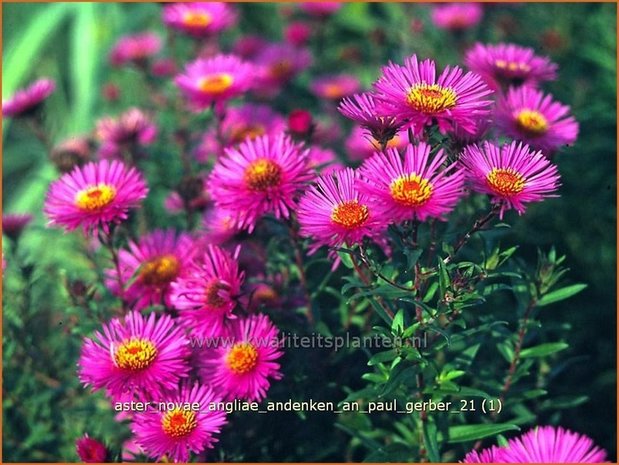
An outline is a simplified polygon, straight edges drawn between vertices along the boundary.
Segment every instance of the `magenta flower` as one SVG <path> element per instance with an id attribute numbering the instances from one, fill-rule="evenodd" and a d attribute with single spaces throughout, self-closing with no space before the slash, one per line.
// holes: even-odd
<path id="1" fill-rule="evenodd" d="M 324 17 L 332 15 L 336 12 L 343 6 L 342 3 L 336 2 L 319 1 L 317 2 L 303 2 L 298 4 L 300 10 L 308 14 L 313 16 Z"/>
<path id="2" fill-rule="evenodd" d="M 102 143 L 99 149 L 99 155 L 103 158 L 113 158 L 122 159 L 127 151 L 134 151 L 137 146 L 147 146 L 153 143 L 157 137 L 158 131 L 157 127 L 152 121 L 150 117 L 138 108 L 131 108 L 117 118 L 105 117 L 97 122 L 95 131 L 97 139 Z"/>
<path id="3" fill-rule="evenodd" d="M 183 271 L 190 264 L 193 254 L 193 241 L 189 235 L 184 233 L 177 235 L 174 230 L 156 230 L 144 236 L 137 242 L 129 242 L 129 250 L 121 250 L 119 254 L 121 277 L 122 283 L 131 283 L 124 291 L 125 300 L 132 303 L 132 309 L 141 310 L 152 305 L 164 305 L 171 308 L 170 295 L 170 285 Z M 118 283 L 118 274 L 115 268 L 106 270 L 106 284 L 115 294 L 119 294 Z"/>
<path id="4" fill-rule="evenodd" d="M 312 56 L 310 52 L 307 48 L 300 48 L 287 43 L 271 43 L 263 46 L 255 57 L 255 61 L 256 65 L 259 69 L 258 77 L 255 90 L 259 93 L 267 95 L 273 95 L 283 88 L 281 87 L 302 71 L 309 67 L 312 62 Z"/>
<path id="5" fill-rule="evenodd" d="M 360 169 L 361 177 L 358 189 L 368 198 L 369 208 L 376 212 L 377 217 L 383 224 L 398 223 L 415 218 L 424 221 L 429 217 L 443 219 L 444 215 L 453 209 L 463 193 L 464 174 L 454 163 L 444 169 L 440 168 L 446 160 L 447 156 L 441 149 L 430 159 L 431 147 L 423 142 L 416 146 L 408 145 L 403 158 L 396 149 L 388 149 L 386 154 L 378 153 L 364 162 Z"/>
<path id="6" fill-rule="evenodd" d="M 87 463 L 104 463 L 108 461 L 108 451 L 105 445 L 99 441 L 90 438 L 87 433 L 84 436 L 76 440 L 75 444 L 77 454 L 81 461 Z"/>
<path id="7" fill-rule="evenodd" d="M 298 216 L 301 236 L 313 238 L 316 243 L 316 248 L 325 245 L 331 248 L 336 248 L 344 245 L 349 246 L 361 243 L 364 237 L 372 237 L 382 232 L 384 224 L 379 221 L 370 207 L 366 195 L 357 191 L 358 174 L 350 167 L 319 178 L 314 186 L 308 188 L 299 203 Z"/>
<path id="8" fill-rule="evenodd" d="M 211 448 L 218 441 L 214 436 L 220 433 L 222 427 L 226 422 L 226 412 L 215 408 L 216 403 L 222 401 L 209 386 L 202 386 L 197 383 L 192 386 L 185 384 L 174 394 L 157 400 L 175 406 L 164 410 L 158 410 L 152 409 L 146 412 L 136 414 L 131 425 L 131 429 L 135 436 L 135 442 L 150 457 L 159 461 L 166 457 L 168 461 L 179 462 L 188 462 L 191 452 L 198 453 Z M 195 403 L 199 404 L 197 410 L 184 407 Z"/>
<path id="9" fill-rule="evenodd" d="M 199 359 L 200 366 L 199 373 L 202 379 L 212 384 L 213 388 L 227 400 L 240 399 L 248 401 L 260 401 L 264 399 L 270 386 L 270 379 L 277 380 L 281 379 L 280 364 L 275 361 L 283 355 L 277 329 L 265 314 L 255 314 L 243 319 L 238 319 L 231 322 L 229 333 L 215 341 L 221 342 L 209 348 L 204 348 Z"/>
<path id="10" fill-rule="evenodd" d="M 497 89 L 502 86 L 519 85 L 536 86 L 541 82 L 556 79 L 556 73 L 558 66 L 547 57 L 536 56 L 532 48 L 523 47 L 509 43 L 500 43 L 495 45 L 478 43 L 466 52 L 465 63 L 470 70 L 480 75 L 490 87 Z"/>
<path id="11" fill-rule="evenodd" d="M 337 109 L 348 118 L 358 123 L 364 128 L 368 130 L 376 140 L 390 140 L 403 125 L 403 121 L 397 117 L 393 116 L 379 116 L 377 109 L 377 103 L 373 94 L 369 93 L 364 93 L 360 94 L 356 94 L 349 98 L 344 98 Z"/>
<path id="12" fill-rule="evenodd" d="M 579 125 L 573 116 L 569 115 L 570 108 L 558 102 L 553 101 L 551 95 L 545 95 L 540 91 L 533 88 L 523 86 L 518 88 L 510 88 L 505 98 L 499 101 L 496 114 L 496 123 L 499 131 L 503 134 L 526 143 L 535 149 L 543 151 L 548 155 L 562 146 L 572 144 L 576 141 L 579 130 Z"/>
<path id="13" fill-rule="evenodd" d="M 496 445 L 491 447 L 480 451 L 475 450 L 471 450 L 464 458 L 460 463 L 495 463 L 499 462 L 498 458 L 497 458 L 500 450 Z"/>
<path id="14" fill-rule="evenodd" d="M 223 2 L 190 2 L 188 3 L 182 3 L 168 4 L 164 7 L 162 16 L 164 24 L 169 27 L 196 38 L 202 38 L 212 36 L 232 26 L 236 21 L 236 14 L 230 5 Z"/>
<path id="15" fill-rule="evenodd" d="M 526 203 L 542 201 L 546 197 L 556 197 L 555 193 L 560 185 L 559 181 L 560 177 L 556 166 L 551 163 L 541 152 L 532 152 L 527 145 L 515 142 L 500 147 L 486 141 L 482 146 L 472 145 L 465 148 L 460 161 L 466 169 L 467 180 L 475 191 L 491 195 L 493 203 L 500 204 L 500 218 L 508 209 L 515 209 L 520 214 L 524 213 Z"/>
<path id="16" fill-rule="evenodd" d="M 197 111 L 203 110 L 215 103 L 225 101 L 243 94 L 250 89 L 255 78 L 255 69 L 253 65 L 245 62 L 233 55 L 218 55 L 212 58 L 195 60 L 187 65 L 183 74 L 176 77 L 175 82 L 184 96 L 191 108 Z"/>
<path id="17" fill-rule="evenodd" d="M 340 162 L 336 153 L 330 149 L 317 146 L 312 146 L 308 155 L 310 167 L 323 174 L 330 173 L 335 170 L 343 169 L 344 165 Z"/>
<path id="18" fill-rule="evenodd" d="M 201 145 L 196 152 L 196 158 L 200 161 L 207 161 L 210 154 L 220 154 L 225 147 L 237 145 L 243 141 L 250 140 L 263 135 L 275 136 L 285 131 L 286 125 L 284 117 L 272 110 L 270 106 L 257 104 L 246 104 L 239 107 L 228 108 L 220 126 L 220 136 L 223 148 L 220 144 L 215 129 L 211 129 L 205 135 Z"/>
<path id="19" fill-rule="evenodd" d="M 360 83 L 357 77 L 349 74 L 340 74 L 320 77 L 310 84 L 310 90 L 319 98 L 330 100 L 339 100 L 354 93 L 359 91 Z"/>
<path id="20" fill-rule="evenodd" d="M 428 59 L 420 63 L 414 55 L 405 60 L 404 66 L 391 63 L 383 69 L 383 74 L 374 85 L 376 92 L 375 98 L 380 101 L 380 116 L 399 117 L 403 119 L 409 119 L 416 134 L 421 134 L 425 126 L 437 123 L 440 130 L 443 133 L 453 130 L 456 125 L 469 132 L 474 132 L 476 128 L 475 124 L 478 118 L 488 114 L 491 101 L 486 99 L 492 92 L 478 75 L 470 72 L 465 74 L 459 67 L 447 68 L 436 78 L 435 62 Z"/>
<path id="21" fill-rule="evenodd" d="M 559 427 L 547 426 L 541 426 L 530 430 L 520 437 L 509 440 L 507 446 L 500 448 L 496 455 L 497 462 L 506 463 L 600 463 L 606 461 L 606 452 L 595 445 L 589 437 Z"/>
<path id="22" fill-rule="evenodd" d="M 162 49 L 162 41 L 158 35 L 150 32 L 146 32 L 133 35 L 125 36 L 118 40 L 110 52 L 110 61 L 113 66 L 121 66 L 131 64 L 138 66 L 144 66 L 148 60 L 157 54 Z"/>
<path id="23" fill-rule="evenodd" d="M 238 226 L 238 221 L 236 213 L 233 211 L 227 210 L 220 208 L 212 208 L 206 212 L 203 218 L 203 222 L 204 232 L 203 237 L 206 242 L 216 245 L 220 245 L 228 241 L 241 231 Z"/>
<path id="24" fill-rule="evenodd" d="M 439 28 L 455 31 L 460 31 L 474 27 L 480 22 L 483 16 L 483 9 L 481 5 L 477 3 L 453 3 L 451 4 L 443 4 L 434 6 L 432 12 L 432 20 L 435 26 Z"/>
<path id="25" fill-rule="evenodd" d="M 284 36 L 288 42 L 297 47 L 301 47 L 306 45 L 312 33 L 312 29 L 309 23 L 299 21 L 295 21 L 288 24 L 284 32 Z"/>
<path id="26" fill-rule="evenodd" d="M 85 337 L 78 365 L 79 380 L 86 386 L 91 386 L 94 391 L 105 389 L 108 395 L 114 400 L 133 398 L 157 400 L 168 392 L 176 389 L 179 380 L 188 376 L 190 371 L 188 360 L 191 353 L 188 340 L 167 314 L 157 318 L 156 313 L 151 313 L 147 318 L 134 311 L 126 315 L 123 323 L 118 317 L 103 326 L 103 332 L 95 331 L 93 340 Z"/>
<path id="27" fill-rule="evenodd" d="M 218 161 L 209 177 L 208 188 L 217 207 L 238 212 L 239 226 L 252 232 L 258 220 L 266 213 L 271 213 L 277 218 L 288 218 L 295 205 L 294 201 L 298 191 L 311 177 L 307 151 L 283 134 L 275 137 L 263 136 L 241 143 L 237 148 L 228 148 L 223 156 Z"/>
<path id="28" fill-rule="evenodd" d="M 349 159 L 353 161 L 362 161 L 370 157 L 375 153 L 382 151 L 381 143 L 367 130 L 359 126 L 355 126 L 345 141 L 345 148 Z M 400 150 L 406 147 L 409 143 L 407 131 L 402 130 L 395 133 L 386 143 L 386 148 L 395 148 Z"/>
<path id="29" fill-rule="evenodd" d="M 178 322 L 189 330 L 194 335 L 202 338 L 220 336 L 224 330 L 224 323 L 228 320 L 237 318 L 232 313 L 237 304 L 237 300 L 244 277 L 244 273 L 239 271 L 236 253 L 234 257 L 219 247 L 209 244 L 203 255 L 198 255 L 196 259 L 178 279 L 172 285 L 172 305 L 179 310 Z"/>
<path id="30" fill-rule="evenodd" d="M 44 101 L 55 91 L 56 85 L 55 81 L 48 79 L 39 79 L 29 86 L 16 92 L 12 97 L 7 100 L 2 102 L 2 115 L 6 117 L 23 117 L 31 115 L 39 109 Z"/>
<path id="31" fill-rule="evenodd" d="M 49 225 L 59 225 L 70 231 L 82 226 L 85 232 L 88 233 L 100 225 L 108 233 L 110 223 L 119 223 L 127 219 L 129 209 L 137 207 L 141 201 L 147 196 L 148 189 L 142 176 L 135 168 L 127 168 L 122 162 L 104 160 L 97 163 L 89 163 L 82 167 L 77 167 L 51 184 L 45 202 L 44 211 L 50 219 Z"/>
<path id="32" fill-rule="evenodd" d="M 13 240 L 17 240 L 21 235 L 23 231 L 31 222 L 34 216 L 30 214 L 7 214 L 2 214 L 2 233 L 8 237 Z"/>

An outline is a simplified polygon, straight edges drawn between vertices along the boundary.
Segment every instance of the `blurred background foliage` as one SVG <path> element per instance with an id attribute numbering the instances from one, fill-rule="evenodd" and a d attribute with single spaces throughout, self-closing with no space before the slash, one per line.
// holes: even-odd
<path id="1" fill-rule="evenodd" d="M 540 319 L 557 325 L 557 331 L 569 329 L 571 368 L 553 380 L 550 391 L 552 397 L 578 393 L 589 397 L 561 416 L 562 425 L 587 434 L 616 458 L 616 4 L 487 4 L 482 24 L 458 36 L 432 27 L 428 4 L 348 4 L 322 26 L 319 39 L 313 39 L 314 67 L 295 82 L 295 105 L 319 111 L 318 102 L 306 91 L 310 76 L 328 72 L 355 72 L 367 87 L 377 77 L 380 66 L 390 59 L 400 62 L 411 53 L 435 58 L 440 65 L 461 63 L 461 52 L 474 41 L 510 41 L 534 48 L 560 65 L 559 79 L 545 86 L 558 100 L 569 104 L 581 126 L 578 143 L 556 157 L 564 181 L 560 198 L 538 204 L 517 221 L 509 241 L 520 245 L 520 256 L 534 264 L 538 246 L 547 250 L 552 244 L 567 257 L 570 281 L 588 283 L 588 288 L 579 295 L 545 311 Z M 3 212 L 35 214 L 35 221 L 22 238 L 15 256 L 6 239 L 2 245 L 9 261 L 4 279 L 3 344 L 3 461 L 75 461 L 74 440 L 85 432 L 109 441 L 116 449 L 129 432 L 118 427 L 103 396 L 88 394 L 78 384 L 74 369 L 83 335 L 89 334 L 97 323 L 97 314 L 84 318 L 69 301 L 66 280 L 94 281 L 98 272 L 78 251 L 79 236 L 46 229 L 41 209 L 48 183 L 58 176 L 40 144 L 22 127 L 6 119 L 3 123 Z M 29 4 L 3 3 L 3 99 L 40 75 L 56 78 L 59 87 L 48 103 L 46 125 L 55 142 L 93 130 L 96 118 L 144 102 L 144 86 L 134 70 L 109 68 L 107 52 L 120 35 L 150 29 L 165 33 L 160 21 L 160 6 L 153 4 L 75 3 Z M 295 413 L 272 417 L 232 419 L 212 460 L 283 461 L 340 461 L 357 458 L 348 450 L 349 436 L 333 427 L 336 420 L 332 414 L 315 414 L 305 420 Z M 362 356 L 350 374 L 325 372 L 311 388 L 307 379 L 286 379 L 269 393 L 275 399 L 289 396 L 342 399 L 341 385 L 359 379 L 366 361 Z M 293 5 L 241 4 L 240 26 L 226 33 L 222 43 L 229 44 L 242 32 L 260 34 L 272 40 L 282 40 L 283 10 Z M 121 100 L 113 104 L 102 98 L 102 86 L 112 81 L 122 88 Z M 318 354 L 305 354 L 309 359 L 288 362 L 310 364 Z M 343 362 L 355 363 L 355 356 Z"/>

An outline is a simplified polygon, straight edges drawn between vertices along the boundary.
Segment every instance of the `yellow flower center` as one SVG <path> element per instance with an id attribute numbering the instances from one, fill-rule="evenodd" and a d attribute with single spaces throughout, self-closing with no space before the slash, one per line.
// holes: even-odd
<path id="1" fill-rule="evenodd" d="M 117 191 L 113 185 L 103 183 L 99 183 L 98 185 L 88 187 L 78 192 L 75 197 L 75 205 L 80 209 L 84 211 L 91 212 L 99 211 L 111 203 L 115 199 Z"/>
<path id="2" fill-rule="evenodd" d="M 525 187 L 525 179 L 522 175 L 511 168 L 494 168 L 487 176 L 487 185 L 496 193 L 505 197 L 510 197 L 522 192 Z"/>
<path id="3" fill-rule="evenodd" d="M 500 69 L 512 72 L 524 72 L 524 73 L 528 72 L 532 69 L 528 64 L 521 62 L 516 62 L 508 61 L 500 59 L 495 60 L 495 66 Z"/>
<path id="4" fill-rule="evenodd" d="M 207 284 L 204 292 L 205 294 L 205 302 L 211 307 L 215 308 L 219 308 L 226 304 L 227 300 L 219 294 L 219 291 L 227 289 L 226 285 L 217 280 L 214 280 Z"/>
<path id="5" fill-rule="evenodd" d="M 436 114 L 454 107 L 457 102 L 457 96 L 454 90 L 448 87 L 443 87 L 437 84 L 430 85 L 423 83 L 413 86 L 409 91 L 407 97 L 407 102 L 413 109 L 426 114 Z"/>
<path id="6" fill-rule="evenodd" d="M 244 374 L 254 369 L 258 362 L 258 353 L 255 347 L 251 344 L 247 342 L 240 343 L 236 343 L 229 352 L 226 357 L 226 363 L 231 371 L 237 374 Z"/>
<path id="7" fill-rule="evenodd" d="M 427 180 L 422 178 L 414 173 L 404 176 L 403 176 L 393 181 L 390 186 L 390 194 L 395 201 L 405 206 L 412 207 L 416 207 L 424 205 L 432 196 L 433 188 L 432 184 Z"/>
<path id="8" fill-rule="evenodd" d="M 274 162 L 270 160 L 262 158 L 254 161 L 246 168 L 244 175 L 245 182 L 249 189 L 256 191 L 265 191 L 270 188 L 278 186 L 280 184 L 282 176 L 282 170 L 280 166 Z"/>
<path id="9" fill-rule="evenodd" d="M 342 97 L 343 95 L 343 90 L 341 86 L 337 84 L 329 84 L 324 87 L 324 94 L 326 98 L 333 99 L 337 99 Z"/>
<path id="10" fill-rule="evenodd" d="M 331 220 L 337 224 L 347 229 L 354 229 L 364 224 L 369 217 L 369 211 L 367 206 L 361 204 L 356 200 L 341 203 L 332 210 L 331 216 Z"/>
<path id="11" fill-rule="evenodd" d="M 241 142 L 245 140 L 252 140 L 260 136 L 265 134 L 266 130 L 264 126 L 259 124 L 253 125 L 239 125 L 234 128 L 231 132 L 230 141 L 234 144 Z"/>
<path id="12" fill-rule="evenodd" d="M 139 371 L 149 367 L 154 361 L 158 352 L 154 344 L 150 340 L 139 338 L 131 338 L 131 339 L 123 341 L 115 351 L 113 356 L 115 365 L 121 369 L 133 371 Z"/>
<path id="13" fill-rule="evenodd" d="M 183 16 L 182 21 L 185 26 L 192 28 L 204 28 L 208 26 L 212 21 L 212 17 L 208 13 L 201 11 L 187 11 Z"/>
<path id="14" fill-rule="evenodd" d="M 525 110 L 520 111 L 516 117 L 516 123 L 519 129 L 531 136 L 539 136 L 544 134 L 548 129 L 548 122 L 544 115 L 537 111 L 525 109 Z"/>
<path id="15" fill-rule="evenodd" d="M 208 94 L 220 94 L 224 92 L 230 88 L 234 82 L 234 78 L 230 73 L 215 73 L 211 75 L 203 77 L 199 81 L 198 86 L 201 92 Z"/>
<path id="16" fill-rule="evenodd" d="M 145 284 L 150 285 L 162 285 L 167 284 L 172 281 L 178 276 L 180 265 L 177 258 L 174 255 L 168 254 L 150 260 L 143 263 L 141 267 L 140 274 L 141 281 Z"/>
<path id="17" fill-rule="evenodd" d="M 176 408 L 166 411 L 162 418 L 161 422 L 163 430 L 167 436 L 174 438 L 180 438 L 189 435 L 197 426 L 196 412 L 188 410 L 182 410 L 176 406 Z"/>
<path id="18" fill-rule="evenodd" d="M 387 143 L 386 148 L 397 148 L 401 142 L 401 138 L 397 135 L 394 136 L 394 137 L 390 139 Z M 372 147 L 377 150 L 381 150 L 381 146 L 378 140 L 372 137 L 371 141 Z"/>
<path id="19" fill-rule="evenodd" d="M 292 63 L 288 60 L 282 60 L 275 63 L 269 68 L 269 72 L 271 76 L 276 79 L 284 79 L 288 77 L 292 73 L 293 69 Z"/>

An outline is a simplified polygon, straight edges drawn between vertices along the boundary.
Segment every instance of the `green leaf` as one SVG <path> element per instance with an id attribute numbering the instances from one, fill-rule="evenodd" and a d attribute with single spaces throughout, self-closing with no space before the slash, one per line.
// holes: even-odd
<path id="1" fill-rule="evenodd" d="M 391 327 L 392 331 L 397 334 L 401 334 L 404 328 L 404 313 L 403 309 L 400 309 L 396 314 L 392 323 Z"/>
<path id="2" fill-rule="evenodd" d="M 350 254 L 351 252 L 346 251 L 342 249 L 341 249 L 337 252 L 342 262 L 347 268 L 351 269 L 355 268 Z"/>
<path id="3" fill-rule="evenodd" d="M 543 344 L 533 347 L 522 350 L 520 354 L 521 358 L 525 358 L 542 357 L 558 352 L 565 349 L 569 347 L 569 344 L 562 342 L 556 343 L 547 343 Z"/>
<path id="4" fill-rule="evenodd" d="M 455 443 L 471 441 L 496 435 L 508 431 L 519 431 L 520 429 L 517 425 L 504 423 L 506 424 L 488 424 L 466 425 L 462 425 L 454 426 L 449 429 L 449 443 Z"/>
<path id="5" fill-rule="evenodd" d="M 545 295 L 537 302 L 537 306 L 543 306 L 558 302 L 564 300 L 577 294 L 586 288 L 588 286 L 585 284 L 575 284 L 549 293 Z"/>
<path id="6" fill-rule="evenodd" d="M 369 361 L 368 360 L 368 365 L 371 366 L 375 365 L 379 363 L 390 362 L 394 360 L 397 356 L 396 350 L 389 350 L 382 352 L 378 353 L 371 357 Z"/>
<path id="7" fill-rule="evenodd" d="M 430 462 L 440 462 L 440 455 L 439 448 L 437 440 L 437 429 L 435 424 L 432 418 L 429 418 L 428 421 L 424 422 L 423 434 L 424 436 L 424 441 Z"/>

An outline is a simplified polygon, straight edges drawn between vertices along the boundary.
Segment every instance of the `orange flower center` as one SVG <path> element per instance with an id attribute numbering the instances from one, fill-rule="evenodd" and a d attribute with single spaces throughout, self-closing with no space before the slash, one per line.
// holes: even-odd
<path id="1" fill-rule="evenodd" d="M 544 115 L 537 111 L 525 109 L 520 111 L 516 117 L 516 124 L 519 129 L 531 136 L 540 136 L 547 132 L 548 128 L 548 122 Z"/>
<path id="2" fill-rule="evenodd" d="M 393 181 L 390 186 L 390 193 L 392 198 L 397 202 L 405 206 L 412 207 L 416 207 L 424 205 L 431 198 L 433 190 L 432 184 L 427 180 L 422 178 L 414 173 L 404 176 L 403 176 Z"/>
<path id="3" fill-rule="evenodd" d="M 262 158 L 254 161 L 246 168 L 244 175 L 244 179 L 247 186 L 254 191 L 265 191 L 280 184 L 282 176 L 282 170 L 280 166 L 274 162 L 270 160 Z"/>
<path id="4" fill-rule="evenodd" d="M 331 220 L 337 224 L 347 229 L 354 229 L 359 227 L 365 223 L 369 217 L 369 211 L 367 206 L 361 204 L 356 200 L 355 200 L 342 203 L 336 206 L 331 213 Z"/>
<path id="5" fill-rule="evenodd" d="M 180 438 L 189 435 L 197 426 L 196 414 L 194 411 L 182 410 L 177 407 L 176 408 L 166 411 L 162 418 L 161 422 L 163 430 L 167 436 L 174 438 Z"/>
<path id="6" fill-rule="evenodd" d="M 227 303 L 227 299 L 221 296 L 219 292 L 228 288 L 229 287 L 217 280 L 214 280 L 207 284 L 204 292 L 205 294 L 205 301 L 210 307 L 217 308 L 221 307 Z"/>
<path id="7" fill-rule="evenodd" d="M 275 63 L 269 68 L 269 72 L 271 76 L 276 79 L 284 79 L 291 75 L 293 70 L 293 64 L 288 60 L 282 60 Z"/>
<path id="8" fill-rule="evenodd" d="M 342 97 L 343 95 L 343 90 L 341 86 L 337 84 L 329 84 L 324 87 L 324 94 L 326 98 L 333 99 L 338 99 Z"/>
<path id="9" fill-rule="evenodd" d="M 204 28 L 208 26 L 212 21 L 212 17 L 208 13 L 201 11 L 187 11 L 183 16 L 182 21 L 185 26 L 192 28 Z"/>
<path id="10" fill-rule="evenodd" d="M 252 140 L 260 136 L 265 134 L 266 130 L 264 126 L 260 124 L 253 125 L 239 125 L 234 128 L 231 132 L 230 141 L 234 144 L 241 142 L 245 140 Z"/>
<path id="11" fill-rule="evenodd" d="M 457 102 L 457 96 L 454 90 L 448 87 L 443 87 L 437 84 L 430 85 L 423 83 L 413 86 L 409 91 L 407 97 L 407 102 L 413 109 L 426 114 L 436 114 L 454 107 Z"/>
<path id="12" fill-rule="evenodd" d="M 397 135 L 394 136 L 394 137 L 390 139 L 387 143 L 386 148 L 397 148 L 401 142 L 401 138 Z M 372 137 L 371 141 L 372 147 L 377 150 L 381 150 L 381 146 L 378 140 Z"/>
<path id="13" fill-rule="evenodd" d="M 226 356 L 226 363 L 231 371 L 237 374 L 244 374 L 254 369 L 258 362 L 258 352 L 254 346 L 248 342 L 234 343 L 234 345 Z"/>
<path id="14" fill-rule="evenodd" d="M 177 258 L 174 255 L 168 254 L 150 260 L 143 263 L 141 267 L 140 274 L 141 281 L 145 284 L 150 285 L 162 285 L 170 283 L 172 281 L 178 276 L 180 265 Z"/>
<path id="15" fill-rule="evenodd" d="M 117 191 L 113 185 L 102 183 L 100 183 L 94 186 L 90 186 L 78 192 L 75 197 L 75 205 L 80 209 L 84 211 L 91 212 L 101 211 L 105 207 L 111 203 L 115 199 Z"/>
<path id="16" fill-rule="evenodd" d="M 500 69 L 512 72 L 524 72 L 524 73 L 528 72 L 532 69 L 528 64 L 521 62 L 505 61 L 507 60 L 497 59 L 495 62 L 495 66 Z"/>
<path id="17" fill-rule="evenodd" d="M 208 94 L 221 94 L 227 90 L 233 85 L 234 79 L 232 75 L 228 73 L 223 72 L 221 73 L 215 73 L 211 75 L 203 77 L 199 81 L 198 86 L 201 92 Z"/>
<path id="18" fill-rule="evenodd" d="M 487 176 L 487 184 L 494 192 L 504 197 L 510 197 L 522 192 L 525 187 L 525 179 L 522 175 L 511 168 L 494 168 Z"/>
<path id="19" fill-rule="evenodd" d="M 132 338 L 122 342 L 114 352 L 113 357 L 115 365 L 123 370 L 138 371 L 148 368 L 154 361 L 158 352 L 154 344 L 150 340 L 139 338 Z"/>

